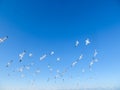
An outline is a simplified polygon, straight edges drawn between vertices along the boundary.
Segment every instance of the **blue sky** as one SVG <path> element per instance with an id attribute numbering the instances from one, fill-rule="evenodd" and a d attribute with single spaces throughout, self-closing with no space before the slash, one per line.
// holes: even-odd
<path id="1" fill-rule="evenodd" d="M 3 36 L 8 36 L 8 39 L 4 42 L 0 44 L 0 62 L 1 60 L 0 67 L 0 88 L 3 90 L 8 90 L 31 89 L 49 89 L 68 89 L 91 88 L 120 88 L 120 71 L 119 73 L 120 65 L 119 57 L 120 49 L 120 17 L 120 0 L 0 0 L 0 38 L 5 37 Z M 95 48 L 98 53 L 97 57 L 99 61 L 93 65 L 93 69 L 90 73 L 89 68 L 89 64 L 92 59 Z M 28 70 L 24 70 L 22 73 L 26 76 L 23 78 L 20 77 L 21 73 L 17 71 L 16 70 L 22 66 L 30 64 L 32 62 L 36 63 Z M 59 68 L 60 72 L 69 67 L 68 71 L 67 71 L 63 77 L 55 81 L 54 78 L 56 72 Z M 72 68 L 70 67 L 71 63 L 75 61 L 82 53 L 83 55 L 83 59 L 76 66 Z M 23 59 L 22 63 L 19 62 L 19 54 L 23 52 L 26 49 L 26 54 Z M 48 54 L 44 61 L 40 61 L 39 59 L 43 54 Z M 6 64 L 11 60 L 14 60 L 10 67 L 6 68 Z M 87 46 L 85 45 L 85 41 L 88 37 L 91 43 Z M 51 74 L 46 66 L 51 65 L 53 71 Z M 78 47 L 74 46 L 77 39 L 80 43 Z M 34 74 L 37 69 L 41 70 L 39 74 Z M 55 59 L 59 57 L 62 59 L 58 63 Z M 52 51 L 56 53 L 52 56 L 48 55 Z M 34 55 L 32 57 L 28 57 L 29 53 L 31 53 Z M 82 68 L 86 69 L 84 73 L 82 73 Z M 47 80 L 49 77 L 51 81 L 47 82 Z M 34 85 L 32 85 L 32 81 L 34 81 Z M 64 78 L 64 82 L 62 81 Z"/>

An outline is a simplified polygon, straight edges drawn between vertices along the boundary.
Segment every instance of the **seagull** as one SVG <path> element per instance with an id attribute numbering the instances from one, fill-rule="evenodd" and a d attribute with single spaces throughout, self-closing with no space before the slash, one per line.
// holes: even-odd
<path id="1" fill-rule="evenodd" d="M 0 39 L 0 43 L 4 42 L 7 38 L 8 40 L 8 36 L 5 37 L 1 38 Z"/>
<path id="2" fill-rule="evenodd" d="M 40 70 L 38 69 L 34 72 L 39 73 L 40 73 Z"/>
<path id="3" fill-rule="evenodd" d="M 80 60 L 83 58 L 83 54 L 82 53 L 79 57 L 79 61 Z"/>
<path id="4" fill-rule="evenodd" d="M 53 70 L 52 68 L 49 69 L 51 73 Z"/>
<path id="5" fill-rule="evenodd" d="M 95 58 L 98 53 L 95 48 L 94 56 Z"/>
<path id="6" fill-rule="evenodd" d="M 21 67 L 17 70 L 20 72 L 23 72 L 23 67 Z"/>
<path id="7" fill-rule="evenodd" d="M 33 54 L 31 53 L 29 53 L 29 57 L 32 57 Z"/>
<path id="8" fill-rule="evenodd" d="M 54 55 L 54 51 L 51 51 L 50 55 Z"/>
<path id="9" fill-rule="evenodd" d="M 85 41 L 85 45 L 86 45 L 90 44 L 90 40 L 87 38 Z"/>
<path id="10" fill-rule="evenodd" d="M 76 48 L 79 44 L 79 41 L 77 40 L 75 44 Z"/>
<path id="11" fill-rule="evenodd" d="M 46 58 L 47 55 L 45 53 L 44 55 L 40 57 L 40 61 L 41 61 Z"/>
<path id="12" fill-rule="evenodd" d="M 72 67 L 74 67 L 77 63 L 77 61 L 76 61 L 72 63 Z"/>
<path id="13" fill-rule="evenodd" d="M 60 61 L 60 58 L 57 58 L 57 61 Z"/>
<path id="14" fill-rule="evenodd" d="M 24 56 L 26 53 L 25 49 L 20 55 L 19 53 L 19 62 L 22 62 L 22 60 Z"/>
<path id="15" fill-rule="evenodd" d="M 25 67 L 28 71 L 30 68 L 29 66 L 25 66 Z"/>
<path id="16" fill-rule="evenodd" d="M 89 65 L 89 69 L 92 70 L 92 66 L 94 63 L 94 61 L 92 60 Z"/>
<path id="17" fill-rule="evenodd" d="M 48 65 L 48 69 L 49 68 L 52 66 Z"/>
<path id="18" fill-rule="evenodd" d="M 89 65 L 92 66 L 94 63 L 94 61 L 91 61 Z"/>
<path id="19" fill-rule="evenodd" d="M 9 67 L 13 61 L 12 59 L 11 61 L 7 63 L 6 67 Z"/>
<path id="20" fill-rule="evenodd" d="M 98 62 L 98 59 L 94 59 L 94 62 Z"/>

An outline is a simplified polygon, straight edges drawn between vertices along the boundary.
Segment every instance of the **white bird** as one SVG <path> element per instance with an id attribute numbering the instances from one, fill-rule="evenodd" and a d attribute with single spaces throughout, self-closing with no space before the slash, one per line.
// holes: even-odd
<path id="1" fill-rule="evenodd" d="M 90 72 L 92 70 L 92 66 L 94 63 L 94 61 L 92 60 L 89 65 Z"/>
<path id="2" fill-rule="evenodd" d="M 54 51 L 51 51 L 50 55 L 54 55 Z"/>
<path id="3" fill-rule="evenodd" d="M 79 61 L 80 60 L 83 58 L 83 54 L 82 53 L 79 57 Z"/>
<path id="4" fill-rule="evenodd" d="M 95 49 L 94 56 L 95 58 L 98 53 Z"/>
<path id="5" fill-rule="evenodd" d="M 40 61 L 41 61 L 46 58 L 47 55 L 45 53 L 44 55 L 40 57 Z"/>
<path id="6" fill-rule="evenodd" d="M 40 73 L 40 70 L 38 69 L 34 72 L 39 73 Z"/>
<path id="7" fill-rule="evenodd" d="M 60 58 L 57 58 L 57 61 L 60 61 Z"/>
<path id="8" fill-rule="evenodd" d="M 74 67 L 77 63 L 77 61 L 76 61 L 72 63 L 72 67 Z"/>
<path id="9" fill-rule="evenodd" d="M 94 63 L 94 61 L 91 61 L 89 65 L 92 66 Z"/>
<path id="10" fill-rule="evenodd" d="M 31 53 L 29 53 L 29 57 L 32 57 L 33 54 Z"/>
<path id="11" fill-rule="evenodd" d="M 4 42 L 7 38 L 8 40 L 8 36 L 5 37 L 1 38 L 0 39 L 0 43 Z"/>
<path id="12" fill-rule="evenodd" d="M 86 45 L 90 44 L 90 40 L 87 38 L 85 41 L 85 45 Z"/>
<path id="13" fill-rule="evenodd" d="M 20 55 L 19 53 L 19 62 L 22 62 L 22 60 L 24 56 L 26 53 L 25 49 Z"/>
<path id="14" fill-rule="evenodd" d="M 7 63 L 6 67 L 8 67 L 12 64 L 13 60 L 11 60 L 11 61 Z"/>
<path id="15" fill-rule="evenodd" d="M 29 66 L 25 66 L 25 67 L 28 71 L 30 68 Z"/>
<path id="16" fill-rule="evenodd" d="M 52 66 L 48 65 L 48 69 L 49 68 Z"/>
<path id="17" fill-rule="evenodd" d="M 23 72 L 23 67 L 21 67 L 17 70 L 20 72 Z"/>
<path id="18" fill-rule="evenodd" d="M 77 40 L 75 43 L 76 48 L 79 44 L 79 41 Z"/>
<path id="19" fill-rule="evenodd" d="M 94 62 L 98 62 L 98 59 L 94 59 Z"/>

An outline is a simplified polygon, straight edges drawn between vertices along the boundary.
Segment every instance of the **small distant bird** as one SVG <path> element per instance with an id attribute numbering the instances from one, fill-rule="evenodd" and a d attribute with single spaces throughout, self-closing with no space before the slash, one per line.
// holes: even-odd
<path id="1" fill-rule="evenodd" d="M 11 60 L 11 61 L 7 63 L 6 67 L 8 67 L 12 64 L 13 60 Z"/>
<path id="2" fill-rule="evenodd" d="M 44 55 L 40 57 L 40 61 L 41 61 L 46 58 L 47 55 L 45 53 Z"/>
<path id="3" fill-rule="evenodd" d="M 52 72 L 54 70 L 51 68 L 49 68 L 49 71 Z"/>
<path id="4" fill-rule="evenodd" d="M 89 65 L 89 69 L 92 70 L 92 66 L 94 63 L 94 61 L 92 60 Z"/>
<path id="5" fill-rule="evenodd" d="M 1 38 L 0 39 L 0 43 L 4 42 L 7 38 L 8 40 L 8 36 L 5 37 Z"/>
<path id="6" fill-rule="evenodd" d="M 57 58 L 57 61 L 60 61 L 60 58 Z"/>
<path id="7" fill-rule="evenodd" d="M 98 59 L 94 59 L 94 62 L 98 62 Z"/>
<path id="8" fill-rule="evenodd" d="M 90 44 L 90 40 L 87 38 L 85 41 L 85 45 L 86 45 Z"/>
<path id="9" fill-rule="evenodd" d="M 20 67 L 18 70 L 18 72 L 23 72 L 23 67 Z"/>
<path id="10" fill-rule="evenodd" d="M 79 45 L 79 41 L 77 40 L 75 44 L 75 48 L 76 47 Z"/>
<path id="11" fill-rule="evenodd" d="M 79 57 L 79 61 L 80 60 L 83 58 L 83 54 L 82 53 Z"/>
<path id="12" fill-rule="evenodd" d="M 25 66 L 25 67 L 28 71 L 30 68 L 29 66 Z"/>
<path id="13" fill-rule="evenodd" d="M 77 61 L 73 62 L 71 66 L 74 67 L 77 63 Z"/>
<path id="14" fill-rule="evenodd" d="M 49 68 L 52 66 L 48 65 L 48 69 Z"/>
<path id="15" fill-rule="evenodd" d="M 33 54 L 31 53 L 29 53 L 29 57 L 32 57 Z"/>
<path id="16" fill-rule="evenodd" d="M 50 55 L 54 55 L 54 51 L 51 51 Z"/>
<path id="17" fill-rule="evenodd" d="M 40 74 L 40 70 L 38 68 L 35 72 L 38 74 L 39 72 Z"/>
<path id="18" fill-rule="evenodd" d="M 94 56 L 95 58 L 98 53 L 95 49 Z"/>
<path id="19" fill-rule="evenodd" d="M 22 62 L 22 60 L 24 56 L 26 53 L 25 49 L 20 55 L 19 53 L 19 62 Z"/>

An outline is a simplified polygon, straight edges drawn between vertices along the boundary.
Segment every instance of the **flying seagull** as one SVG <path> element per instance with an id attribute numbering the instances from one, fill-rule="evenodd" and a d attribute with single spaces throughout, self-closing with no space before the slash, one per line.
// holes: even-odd
<path id="1" fill-rule="evenodd" d="M 29 53 L 29 57 L 32 57 L 33 54 L 31 53 Z"/>
<path id="2" fill-rule="evenodd" d="M 45 59 L 47 55 L 45 53 L 44 55 L 40 57 L 40 61 L 44 60 Z"/>
<path id="3" fill-rule="evenodd" d="M 51 51 L 50 55 L 54 55 L 54 51 Z"/>
<path id="4" fill-rule="evenodd" d="M 35 72 L 36 74 L 40 73 L 40 70 L 38 68 Z"/>
<path id="5" fill-rule="evenodd" d="M 79 57 L 79 61 L 80 60 L 83 58 L 83 54 L 82 53 Z"/>
<path id="6" fill-rule="evenodd" d="M 96 49 L 95 48 L 94 54 L 94 56 L 95 58 L 98 53 Z"/>
<path id="7" fill-rule="evenodd" d="M 90 40 L 87 38 L 85 41 L 85 45 L 86 45 L 90 44 Z"/>
<path id="8" fill-rule="evenodd" d="M 77 63 L 77 61 L 73 62 L 71 66 L 74 67 Z"/>
<path id="9" fill-rule="evenodd" d="M 92 60 L 89 65 L 90 72 L 92 69 L 92 67 L 94 63 L 94 61 Z"/>
<path id="10" fill-rule="evenodd" d="M 25 49 L 20 55 L 19 53 L 19 62 L 22 62 L 22 60 L 24 56 L 26 53 Z"/>
<path id="11" fill-rule="evenodd" d="M 79 41 L 77 40 L 75 43 L 75 47 L 77 47 L 79 45 Z"/>
<path id="12" fill-rule="evenodd" d="M 6 67 L 8 67 L 12 64 L 13 60 L 11 60 L 11 61 L 7 63 Z"/>
<path id="13" fill-rule="evenodd" d="M 57 61 L 60 61 L 60 58 L 57 58 Z"/>
<path id="14" fill-rule="evenodd" d="M 18 72 L 23 72 L 23 67 L 20 67 L 18 70 Z"/>
<path id="15" fill-rule="evenodd" d="M 4 42 L 7 38 L 8 40 L 8 36 L 5 37 L 1 38 L 0 39 L 0 43 Z"/>

